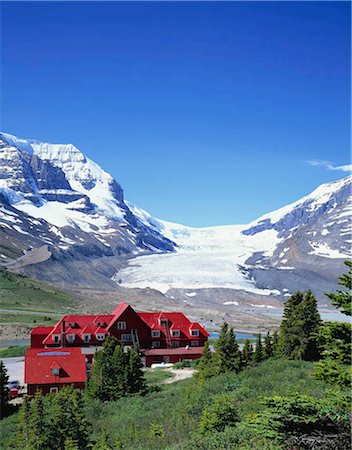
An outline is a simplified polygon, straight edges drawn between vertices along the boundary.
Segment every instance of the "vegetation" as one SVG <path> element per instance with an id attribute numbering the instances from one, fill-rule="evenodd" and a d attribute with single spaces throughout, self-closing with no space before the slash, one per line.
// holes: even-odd
<path id="1" fill-rule="evenodd" d="M 310 290 L 305 295 L 298 290 L 286 302 L 282 321 L 280 326 L 279 343 L 279 350 L 281 354 L 291 359 L 301 359 L 309 361 L 313 361 L 319 358 L 318 342 L 317 338 L 320 327 L 322 323 L 317 308 L 317 303 L 315 298 Z"/>
<path id="2" fill-rule="evenodd" d="M 6 416 L 6 415 L 8 411 L 8 390 L 7 386 L 9 379 L 8 373 L 3 361 L 0 361 L 0 419 L 1 419 Z"/>
<path id="3" fill-rule="evenodd" d="M 348 273 L 342 275 L 339 279 L 339 284 L 347 289 L 345 290 L 339 290 L 335 293 L 330 293 L 326 295 L 331 301 L 333 305 L 339 307 L 344 314 L 351 316 L 352 314 L 352 293 L 351 295 L 352 289 L 352 261 L 345 261 L 345 264 L 348 268 Z"/>
<path id="4" fill-rule="evenodd" d="M 0 308 L 14 310 L 39 311 L 47 312 L 47 311 L 60 313 L 65 312 L 75 307 L 75 300 L 67 293 L 57 288 L 41 282 L 31 279 L 19 274 L 12 273 L 3 268 L 0 268 Z"/>
<path id="5" fill-rule="evenodd" d="M 144 378 L 137 348 L 126 351 L 114 337 L 107 339 L 102 350 L 96 353 L 91 380 L 84 396 L 70 388 L 62 390 L 58 395 L 43 397 L 38 393 L 30 403 L 26 397 L 19 414 L 2 419 L 3 443 L 6 449 L 38 449 L 51 448 L 61 450 L 93 448 L 97 450 L 119 449 L 150 450 L 208 450 L 227 449 L 250 450 L 326 449 L 343 450 L 350 449 L 350 392 L 346 373 L 350 360 L 350 324 L 321 323 L 313 293 L 304 293 L 297 292 L 286 302 L 283 322 L 279 334 L 259 336 L 254 347 L 248 340 L 240 352 L 233 329 L 224 323 L 213 353 L 207 343 L 197 366 L 197 376 L 179 383 L 156 385 L 163 378 L 162 371 Z M 18 436 L 11 432 L 18 421 Z"/>
<path id="6" fill-rule="evenodd" d="M 92 399 L 107 400 L 115 400 L 126 395 L 137 394 L 146 394 L 146 383 L 142 369 L 142 365 L 138 349 L 132 348 L 125 351 L 123 344 L 118 341 L 115 337 L 109 336 L 105 341 L 102 349 L 96 352 L 94 356 L 94 363 L 90 379 L 87 388 L 87 396 Z"/>
<path id="7" fill-rule="evenodd" d="M 28 347 L 29 346 L 26 345 L 22 346 L 11 346 L 6 348 L 0 348 L 0 358 L 16 357 L 20 356 L 24 356 Z"/>
<path id="8" fill-rule="evenodd" d="M 338 386 L 350 386 L 352 373 L 351 368 L 351 335 L 352 331 L 351 322 L 326 322 L 319 328 L 318 340 L 321 356 L 321 360 L 316 364 L 315 375 L 318 379 L 324 380 Z M 327 294 L 328 297 L 333 300 L 333 303 L 341 307 L 343 313 L 350 317 L 351 309 L 352 264 L 349 260 L 344 263 L 349 267 L 349 272 L 340 277 L 340 284 L 345 286 L 349 292 L 338 290 L 336 294 Z"/>

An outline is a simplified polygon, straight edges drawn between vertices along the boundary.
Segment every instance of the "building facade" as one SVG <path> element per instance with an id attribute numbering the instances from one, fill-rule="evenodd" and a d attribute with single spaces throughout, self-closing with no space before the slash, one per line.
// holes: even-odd
<path id="1" fill-rule="evenodd" d="M 204 344 L 210 334 L 197 322 L 192 322 L 181 312 L 136 312 L 128 303 L 122 303 L 110 314 L 86 315 L 67 315 L 60 319 L 55 326 L 35 327 L 31 333 L 31 344 L 26 354 L 25 363 L 25 380 L 30 394 L 38 388 L 45 393 L 57 391 L 60 387 L 72 384 L 76 387 L 82 389 L 89 376 L 89 370 L 94 361 L 94 352 L 102 346 L 107 336 L 114 336 L 126 346 L 138 345 L 144 365 L 148 367 L 155 363 L 168 362 L 172 363 L 184 360 L 191 360 L 199 358 L 203 351 Z"/>

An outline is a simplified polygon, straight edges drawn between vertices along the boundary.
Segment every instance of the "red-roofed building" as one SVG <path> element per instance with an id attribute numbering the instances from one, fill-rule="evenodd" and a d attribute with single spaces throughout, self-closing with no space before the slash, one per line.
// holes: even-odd
<path id="1" fill-rule="evenodd" d="M 72 385 L 76 388 L 80 389 L 84 389 L 87 378 L 87 371 L 86 356 L 82 353 L 81 348 L 47 349 L 28 348 L 26 352 L 25 363 L 25 380 L 29 395 L 34 395 L 37 389 L 41 390 L 43 394 L 50 393 L 57 393 L 60 388 L 65 386 Z"/>
<path id="2" fill-rule="evenodd" d="M 186 359 L 195 359 L 201 356 L 204 344 L 210 334 L 197 322 L 192 322 L 181 312 L 137 312 L 128 304 L 122 303 L 110 314 L 88 315 L 67 315 L 60 319 L 56 325 L 48 327 L 37 327 L 32 330 L 31 337 L 31 346 L 26 355 L 25 364 L 26 376 L 32 391 L 45 384 L 45 392 L 50 392 L 50 387 L 54 388 L 60 385 L 73 384 L 82 389 L 86 379 L 86 366 L 91 364 L 95 352 L 108 336 L 114 336 L 127 346 L 138 345 L 145 365 L 149 366 L 155 362 L 176 362 Z M 50 371 L 59 371 L 60 375 L 56 375 L 56 385 L 50 377 Z M 42 362 L 54 358 L 55 353 L 59 356 L 51 360 L 54 366 L 48 366 Z M 73 367 L 76 356 L 78 367 L 76 373 Z"/>

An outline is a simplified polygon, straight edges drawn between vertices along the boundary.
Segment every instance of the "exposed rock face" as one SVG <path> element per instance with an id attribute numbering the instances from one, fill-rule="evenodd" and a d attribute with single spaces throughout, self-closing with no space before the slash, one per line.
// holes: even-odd
<path id="1" fill-rule="evenodd" d="M 125 201 L 122 188 L 118 182 L 72 144 L 52 144 L 17 138 L 0 132 L 0 263 L 9 267 L 21 267 L 21 271 L 46 281 L 97 288 L 118 285 L 120 289 L 154 289 L 176 298 L 178 292 L 185 292 L 182 301 L 195 306 L 226 290 L 225 307 L 236 304 L 239 296 L 244 298 L 257 296 L 282 300 L 298 289 L 311 289 L 324 300 L 324 292 L 335 290 L 337 278 L 344 271 L 343 262 L 351 253 L 351 177 L 323 185 L 299 201 L 261 217 L 252 224 L 198 229 L 161 221 Z M 47 251 L 30 253 L 23 256 L 23 251 L 42 248 L 47 245 Z M 236 291 L 236 301 L 230 296 Z M 20 257 L 20 263 L 12 263 Z"/>
<path id="2" fill-rule="evenodd" d="M 0 206 L 0 231 L 2 259 L 6 261 L 8 257 L 19 257 L 24 249 L 40 247 L 47 243 L 52 256 L 49 260 L 39 264 L 40 268 L 30 265 L 21 270 L 45 279 L 57 277 L 73 283 L 94 284 L 95 279 L 109 283 L 114 271 L 102 269 L 98 277 L 95 273 L 89 278 L 85 267 L 83 276 L 80 269 L 71 271 L 67 264 L 69 260 L 72 267 L 79 261 L 91 264 L 104 258 L 111 258 L 115 269 L 126 256 L 151 252 L 174 251 L 174 243 L 136 217 L 124 201 L 122 188 L 112 177 L 87 158 L 74 145 L 50 144 L 22 139 L 3 133 L 0 136 Z"/>

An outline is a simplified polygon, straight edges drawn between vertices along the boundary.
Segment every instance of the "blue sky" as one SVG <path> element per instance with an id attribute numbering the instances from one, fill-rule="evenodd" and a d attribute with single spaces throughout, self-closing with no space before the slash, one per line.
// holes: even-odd
<path id="1" fill-rule="evenodd" d="M 341 178 L 348 173 L 332 168 L 350 163 L 350 4 L 346 2 L 202 2 L 82 3 L 2 2 L 2 108 L 1 129 L 19 136 L 52 142 L 72 142 L 114 176 L 123 186 L 126 198 L 159 218 L 195 226 L 204 226 L 250 222 L 265 213 L 296 200 L 324 182 Z"/>

